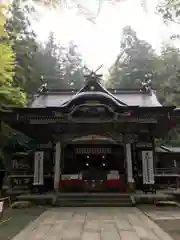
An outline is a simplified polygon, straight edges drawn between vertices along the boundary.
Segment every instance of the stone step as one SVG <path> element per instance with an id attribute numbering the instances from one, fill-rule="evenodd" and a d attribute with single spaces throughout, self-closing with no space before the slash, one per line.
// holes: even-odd
<path id="1" fill-rule="evenodd" d="M 57 198 L 63 201 L 67 201 L 71 200 L 76 201 L 121 201 L 119 202 L 124 201 L 131 201 L 131 199 L 129 198 L 109 198 L 107 197 L 108 198 L 103 197 L 105 198 L 96 197 L 92 198 L 87 198 L 89 197 L 85 198 L 81 197 L 81 198 L 68 197 L 64 198 L 66 197 L 63 198 L 59 197 Z"/>
<path id="2" fill-rule="evenodd" d="M 82 199 L 93 199 L 97 198 L 102 199 L 106 198 L 111 199 L 128 199 L 131 197 L 129 196 L 113 195 L 90 195 L 92 194 L 84 195 L 76 195 L 72 194 L 70 195 L 60 195 L 57 197 L 64 199 L 73 198 L 80 199 L 84 198 Z"/>
<path id="3" fill-rule="evenodd" d="M 90 199 L 85 199 L 81 198 L 83 199 L 71 198 L 66 199 L 58 198 L 58 200 L 63 202 L 67 201 L 82 202 L 133 202 L 129 199 L 100 199 L 96 198 Z"/>
<path id="4" fill-rule="evenodd" d="M 96 196 L 92 197 L 88 196 L 83 198 L 83 196 L 79 197 L 75 197 L 71 196 L 67 197 L 63 197 L 59 196 L 54 203 L 55 206 L 110 206 L 116 206 L 121 207 L 119 206 L 126 207 L 124 206 L 130 207 L 128 206 L 133 206 L 133 204 L 132 200 L 130 196 L 122 197 L 116 197 L 102 196 L 104 197 Z"/>
<path id="5" fill-rule="evenodd" d="M 69 206 L 76 207 L 84 207 L 82 206 L 91 207 L 131 207 L 133 206 L 132 202 L 90 202 L 92 201 L 86 202 L 80 202 L 70 201 L 66 202 L 60 201 L 56 201 L 56 204 L 55 202 L 54 206 L 65 207 L 71 207 Z"/>

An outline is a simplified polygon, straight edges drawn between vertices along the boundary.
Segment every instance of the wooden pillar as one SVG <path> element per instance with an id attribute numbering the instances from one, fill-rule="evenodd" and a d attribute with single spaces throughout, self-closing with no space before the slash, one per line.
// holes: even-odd
<path id="1" fill-rule="evenodd" d="M 152 134 L 151 139 L 152 143 L 152 147 L 153 159 L 153 176 L 155 172 L 157 167 L 157 162 L 156 151 L 155 147 L 156 149 L 155 142 L 155 138 L 154 134 Z M 154 176 L 154 180 L 155 182 L 155 178 Z"/>
<path id="2" fill-rule="evenodd" d="M 125 146 L 126 156 L 127 174 L 127 178 L 128 186 L 130 190 L 133 190 L 134 180 L 133 176 L 132 161 L 132 154 L 131 147 L 131 143 L 126 143 Z"/>
<path id="3" fill-rule="evenodd" d="M 57 193 L 59 190 L 60 180 L 61 168 L 60 170 L 61 164 L 61 143 L 59 142 L 57 142 L 55 148 L 55 159 L 54 174 L 54 189 Z"/>

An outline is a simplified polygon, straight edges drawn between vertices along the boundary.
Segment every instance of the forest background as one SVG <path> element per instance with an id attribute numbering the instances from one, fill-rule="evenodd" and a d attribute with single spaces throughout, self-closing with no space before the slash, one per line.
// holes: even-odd
<path id="1" fill-rule="evenodd" d="M 85 65 L 83 57 L 80 53 L 75 42 L 70 41 L 68 46 L 64 46 L 56 37 L 54 33 L 50 32 L 48 39 L 44 42 L 39 41 L 37 34 L 33 28 L 32 22 L 38 21 L 38 14 L 36 14 L 36 8 L 28 4 L 29 1 L 23 0 L 14 0 L 8 6 L 0 4 L 0 103 L 0 107 L 5 108 L 9 106 L 26 106 L 31 99 L 34 92 L 35 94 L 45 81 L 50 89 L 55 88 L 60 89 L 64 88 L 68 89 L 80 89 L 84 83 L 84 75 L 88 70 L 88 66 Z M 119 50 L 115 59 L 104 78 L 104 84 L 109 88 L 140 88 L 142 81 L 146 78 L 151 78 L 153 89 L 155 89 L 160 102 L 164 105 L 173 105 L 180 106 L 180 49 L 165 42 L 159 54 L 147 41 L 139 38 L 135 30 L 130 26 L 125 26 L 119 43 Z M 26 137 L 11 129 L 3 123 L 1 123 L 2 132 L 1 133 L 1 154 L 3 158 L 7 153 L 17 150 L 19 146 L 25 145 L 27 148 L 28 142 Z M 166 23 L 172 22 L 178 25 L 180 22 L 180 1 L 176 0 L 165 0 L 162 4 L 157 6 L 157 12 L 163 18 Z M 174 146 L 180 146 L 180 130 L 177 128 L 164 139 L 159 140 L 159 144 L 161 143 Z M 45 4 L 45 7 L 54 7 L 61 6 L 62 1 L 36 1 L 37 4 Z M 86 19 L 94 24 L 95 16 L 90 17 L 82 11 L 81 6 L 77 6 Z M 170 38 L 179 41 L 180 32 L 177 32 Z M 146 0 L 142 1 L 142 6 L 146 12 Z M 101 1 L 96 15 L 101 11 L 102 2 Z M 113 4 L 118 0 L 111 0 Z"/>

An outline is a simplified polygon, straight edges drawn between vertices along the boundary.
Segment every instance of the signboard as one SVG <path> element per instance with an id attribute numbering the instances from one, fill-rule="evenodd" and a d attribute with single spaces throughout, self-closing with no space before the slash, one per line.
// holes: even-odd
<path id="1" fill-rule="evenodd" d="M 138 142 L 137 144 L 136 142 L 136 147 L 141 148 L 152 148 L 152 143 L 146 142 Z"/>
<path id="2" fill-rule="evenodd" d="M 85 101 L 85 104 L 92 105 L 96 105 L 101 103 L 99 101 L 91 100 L 87 100 L 89 101 Z"/>
<path id="3" fill-rule="evenodd" d="M 80 155 L 85 154 L 111 154 L 112 150 L 111 148 L 76 148 L 75 151 L 76 154 L 82 154 Z"/>
<path id="4" fill-rule="evenodd" d="M 27 189 L 30 184 L 31 184 L 31 177 L 29 176 L 25 177 L 27 176 L 18 175 L 20 176 L 11 176 L 11 180 L 13 188 L 16 188 Z"/>
<path id="5" fill-rule="evenodd" d="M 154 184 L 154 175 L 153 158 L 153 152 L 151 151 L 142 151 L 142 159 L 143 175 L 143 184 Z"/>
<path id="6" fill-rule="evenodd" d="M 53 147 L 53 146 L 52 142 L 47 142 L 49 143 L 40 143 L 39 145 L 39 142 L 36 146 L 36 148 L 43 149 L 52 149 Z"/>
<path id="7" fill-rule="evenodd" d="M 36 153 L 35 151 L 34 158 L 34 180 L 33 184 L 36 185 L 43 185 L 44 183 L 44 171 L 43 166 L 44 168 L 43 164 L 44 166 L 44 152 L 42 151 L 37 151 Z"/>
<path id="8" fill-rule="evenodd" d="M 0 201 L 0 215 L 1 215 L 3 211 L 4 201 Z"/>
<path id="9" fill-rule="evenodd" d="M 27 159 L 17 159 L 19 160 L 13 159 L 12 162 L 12 169 L 15 170 L 21 171 L 25 171 L 30 169 L 30 164 L 24 161 Z"/>

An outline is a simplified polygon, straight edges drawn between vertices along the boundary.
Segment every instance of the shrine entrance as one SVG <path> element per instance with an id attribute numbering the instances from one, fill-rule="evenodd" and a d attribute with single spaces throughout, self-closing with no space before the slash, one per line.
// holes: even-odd
<path id="1" fill-rule="evenodd" d="M 100 192 L 109 190 L 116 191 L 120 192 L 125 190 L 126 171 L 125 160 L 125 156 L 124 147 L 120 145 L 112 144 L 75 144 L 67 145 L 64 151 L 64 158 L 62 169 L 62 184 L 65 191 L 75 191 L 96 192 Z"/>

